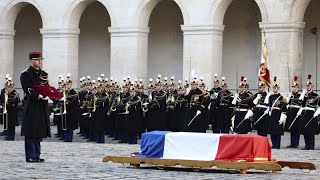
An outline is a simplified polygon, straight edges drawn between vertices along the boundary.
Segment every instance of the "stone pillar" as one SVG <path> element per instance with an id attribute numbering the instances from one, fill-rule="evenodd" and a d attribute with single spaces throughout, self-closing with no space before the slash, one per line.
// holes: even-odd
<path id="1" fill-rule="evenodd" d="M 78 29 L 41 29 L 40 31 L 43 36 L 43 57 L 45 58 L 43 61 L 43 68 L 49 75 L 49 81 L 51 86 L 57 87 L 59 76 L 61 73 L 65 78 L 67 73 L 70 73 L 73 81 L 73 88 L 79 88 L 78 85 L 79 81 L 78 74 L 78 42 L 80 30 Z"/>
<path id="2" fill-rule="evenodd" d="M 5 78 L 6 74 L 10 74 L 10 76 L 13 76 L 13 72 L 14 56 L 14 39 L 15 31 L 13 30 L 0 30 L 0 75 L 0 85 L 1 89 L 3 87 L 5 82 Z M 21 82 L 15 82 L 16 84 Z M 20 76 L 20 71 L 19 74 Z"/>
<path id="3" fill-rule="evenodd" d="M 109 31 L 111 35 L 111 47 L 110 70 L 110 76 L 121 81 L 125 77 L 129 75 L 133 78 L 143 79 L 146 80 L 147 76 L 148 39 L 149 28 L 120 28 L 110 27 Z"/>
<path id="4" fill-rule="evenodd" d="M 224 25 L 191 26 L 187 25 L 182 25 L 182 29 L 184 33 L 183 70 L 183 75 L 184 79 L 190 79 L 196 75 L 200 78 L 202 76 L 207 84 L 207 86 L 212 87 L 213 83 L 214 75 L 216 72 L 221 78 L 222 74 L 222 57 L 223 39 L 223 35 Z"/>
<path id="5" fill-rule="evenodd" d="M 295 75 L 299 77 L 300 81 L 304 75 L 301 74 L 303 55 L 303 29 L 306 23 L 269 23 L 271 22 L 266 23 L 262 22 L 263 23 L 259 23 L 261 29 L 265 29 L 266 33 L 267 44 L 269 60 L 269 65 L 271 77 L 272 82 L 274 76 L 277 76 L 277 80 L 280 84 L 281 90 L 282 92 L 286 92 L 290 91 L 291 84 Z"/>

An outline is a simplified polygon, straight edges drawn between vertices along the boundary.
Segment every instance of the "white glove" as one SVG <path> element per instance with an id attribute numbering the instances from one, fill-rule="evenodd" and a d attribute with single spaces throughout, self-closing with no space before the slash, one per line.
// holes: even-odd
<path id="1" fill-rule="evenodd" d="M 234 127 L 234 125 L 235 117 L 234 115 L 231 119 L 231 123 L 233 129 Z"/>
<path id="2" fill-rule="evenodd" d="M 256 106 L 257 105 L 262 96 L 261 94 L 257 94 L 257 96 L 254 100 L 253 102 Z"/>
<path id="3" fill-rule="evenodd" d="M 269 98 L 273 93 L 274 92 L 269 92 L 269 94 L 268 92 L 264 102 L 265 104 L 269 104 Z"/>
<path id="4" fill-rule="evenodd" d="M 284 127 L 286 122 L 287 116 L 287 115 L 283 113 L 281 113 L 280 120 L 278 121 L 280 126 L 282 124 Z"/>
<path id="5" fill-rule="evenodd" d="M 3 114 L 7 114 L 7 110 L 6 109 L 3 113 Z"/>
<path id="6" fill-rule="evenodd" d="M 246 114 L 244 119 L 248 119 L 252 117 L 253 115 L 253 111 L 252 110 L 248 110 Z"/>
<path id="7" fill-rule="evenodd" d="M 313 117 L 314 118 L 320 115 L 320 107 L 319 107 L 314 114 Z"/>
<path id="8" fill-rule="evenodd" d="M 232 104 L 235 105 L 236 105 L 237 100 L 239 96 L 239 94 L 237 92 L 234 96 L 233 101 L 232 99 Z"/>
<path id="9" fill-rule="evenodd" d="M 268 114 L 270 109 L 269 106 L 264 112 L 264 114 Z"/>
<path id="10" fill-rule="evenodd" d="M 42 97 L 41 98 L 39 94 L 39 97 L 40 99 L 45 101 L 49 100 L 49 97 L 45 96 L 47 97 L 43 97 L 41 94 Z"/>
<path id="11" fill-rule="evenodd" d="M 292 93 L 288 93 L 287 96 L 288 101 L 291 99 L 292 95 Z"/>
<path id="12" fill-rule="evenodd" d="M 0 107 L 1 108 L 2 108 L 1 104 Z"/>
<path id="13" fill-rule="evenodd" d="M 38 99 L 42 99 L 44 97 L 40 94 L 39 93 Z"/>
<path id="14" fill-rule="evenodd" d="M 306 89 L 303 89 L 303 90 L 299 98 L 299 100 L 304 100 L 305 94 L 307 93 Z"/>
<path id="15" fill-rule="evenodd" d="M 58 101 L 64 101 L 64 98 L 62 98 Z"/>

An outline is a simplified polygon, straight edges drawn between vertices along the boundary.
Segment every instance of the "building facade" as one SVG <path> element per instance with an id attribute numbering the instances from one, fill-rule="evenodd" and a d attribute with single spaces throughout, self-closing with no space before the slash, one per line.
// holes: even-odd
<path id="1" fill-rule="evenodd" d="M 129 75 L 133 78 L 144 79 L 155 78 L 158 73 L 168 77 L 174 76 L 178 79 L 189 79 L 195 75 L 203 77 L 208 85 L 211 86 L 214 75 L 225 76 L 230 88 L 235 89 L 241 75 L 248 77 L 251 88 L 257 88 L 258 80 L 257 76 L 261 57 L 262 29 L 266 30 L 266 35 L 271 76 L 277 76 L 280 83 L 282 91 L 288 91 L 295 74 L 304 85 L 308 74 L 312 74 L 314 82 L 319 82 L 318 63 L 319 38 L 317 33 L 311 33 L 310 29 L 320 26 L 320 0 L 163 0 L 0 0 L 0 83 L 3 84 L 6 74 L 12 74 L 18 87 L 20 87 L 19 78 L 22 71 L 28 67 L 28 51 L 42 51 L 44 56 L 43 67 L 49 74 L 51 85 L 56 86 L 60 74 L 71 73 L 74 81 L 85 75 L 98 76 L 102 73 L 109 77 L 113 77 L 119 81 L 125 76 Z M 319 89 L 319 83 L 315 83 Z"/>

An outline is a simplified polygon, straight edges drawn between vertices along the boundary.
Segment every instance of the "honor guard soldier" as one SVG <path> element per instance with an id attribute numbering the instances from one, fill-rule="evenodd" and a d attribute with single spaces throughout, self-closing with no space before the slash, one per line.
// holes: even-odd
<path id="1" fill-rule="evenodd" d="M 80 91 L 78 92 L 79 98 L 80 108 L 83 104 L 82 102 L 84 101 L 86 89 L 85 91 L 85 77 L 81 77 L 80 80 Z M 84 132 L 83 125 L 83 120 L 82 116 L 83 112 L 81 108 L 79 112 L 80 113 L 79 126 L 79 132 L 75 134 L 77 134 L 81 136 L 83 136 Z"/>
<path id="2" fill-rule="evenodd" d="M 186 111 L 187 101 L 184 97 L 186 92 L 186 87 L 187 89 L 189 85 L 187 81 L 186 82 L 184 86 L 181 81 L 180 79 L 178 82 L 177 92 L 176 105 L 176 118 L 177 130 L 178 132 L 183 131 L 184 125 L 185 113 Z"/>
<path id="3" fill-rule="evenodd" d="M 202 105 L 203 99 L 203 92 L 199 89 L 198 84 L 197 78 L 195 77 L 191 82 L 191 90 L 186 94 L 185 99 L 188 100 L 188 107 L 186 111 L 186 114 L 185 131 L 190 132 L 203 132 L 203 130 L 201 128 L 201 122 L 202 124 L 204 120 L 202 115 L 201 114 L 204 110 L 204 106 Z"/>
<path id="4" fill-rule="evenodd" d="M 160 130 L 166 130 L 167 127 L 166 122 L 166 106 L 167 94 L 162 90 L 162 86 L 161 75 L 158 75 L 158 77 L 155 84 L 155 90 L 152 95 L 152 100 L 149 105 L 149 111 L 147 121 L 147 131 Z"/>
<path id="5" fill-rule="evenodd" d="M 264 82 L 261 81 L 259 82 L 258 93 L 254 94 L 253 99 L 253 104 L 255 105 L 253 117 L 253 122 L 255 127 L 256 127 L 258 135 L 263 136 L 267 136 L 268 124 L 267 114 L 265 114 L 266 111 L 268 107 L 267 108 L 267 104 L 264 103 L 267 95 L 267 93 L 265 90 L 265 86 L 266 86 Z"/>
<path id="6" fill-rule="evenodd" d="M 90 117 L 91 111 L 90 106 L 91 108 L 91 102 L 93 98 L 92 89 L 91 84 L 92 84 L 90 75 L 89 77 L 88 75 L 84 85 L 84 89 L 83 92 L 79 95 L 80 107 L 80 111 L 81 115 L 80 119 L 80 127 L 82 127 L 82 135 L 85 139 L 89 139 L 90 137 Z"/>
<path id="7" fill-rule="evenodd" d="M 217 114 L 218 114 L 217 118 L 213 125 L 215 127 L 216 131 L 216 133 L 229 133 L 230 128 L 231 124 L 231 115 L 233 110 L 232 103 L 231 105 L 233 93 L 228 90 L 228 87 L 224 77 L 222 77 L 221 88 L 221 92 L 219 93 L 217 98 L 219 103 L 219 106 Z"/>
<path id="8" fill-rule="evenodd" d="M 63 123 L 62 122 L 64 133 L 64 134 L 63 138 L 64 142 L 72 142 L 73 140 L 73 131 L 78 128 L 78 121 L 80 118 L 79 99 L 78 93 L 72 88 L 72 84 L 71 75 L 67 73 L 67 78 L 65 83 L 65 90 L 64 95 L 65 93 L 64 100 L 64 110 L 63 114 L 65 119 L 62 119 Z"/>
<path id="9" fill-rule="evenodd" d="M 207 89 L 206 85 L 202 77 L 200 79 L 200 83 L 199 88 L 202 92 L 202 96 L 203 96 L 201 105 L 203 108 L 201 116 L 202 116 L 202 120 L 200 126 L 200 131 L 206 133 L 207 128 L 208 130 L 209 120 L 209 113 L 210 97 L 210 93 Z"/>
<path id="10" fill-rule="evenodd" d="M 37 92 L 31 87 L 34 85 L 39 85 L 48 86 L 48 74 L 41 69 L 42 58 L 42 54 L 39 52 L 29 52 L 30 67 L 22 73 L 20 78 L 22 87 L 25 94 L 24 115 L 23 123 L 21 128 L 21 132 L 22 136 L 25 136 L 25 144 L 26 162 L 42 162 L 45 160 L 40 158 L 41 150 L 40 152 L 41 147 L 40 143 L 42 138 L 51 137 L 50 126 L 49 114 L 48 101 L 48 97 L 44 97 Z"/>
<path id="11" fill-rule="evenodd" d="M 213 134 L 214 133 L 219 133 L 219 130 L 214 126 L 216 125 L 215 121 L 218 121 L 218 112 L 219 104 L 218 95 L 221 91 L 220 83 L 218 78 L 217 74 L 215 74 L 214 79 L 214 86 L 210 91 L 210 111 L 209 118 L 210 118 L 209 122 L 211 123 L 212 127 Z"/>
<path id="12" fill-rule="evenodd" d="M 169 84 L 168 94 L 166 102 L 167 106 L 167 112 L 166 116 L 167 120 L 167 130 L 174 131 L 176 132 L 178 128 L 177 125 L 177 119 L 176 114 L 177 116 L 176 107 L 176 103 L 177 93 L 174 80 L 174 79 L 173 75 L 171 78 L 171 82 Z"/>
<path id="13" fill-rule="evenodd" d="M 115 85 L 111 77 L 110 79 L 110 83 L 109 87 L 110 89 L 109 93 L 110 101 L 110 105 L 108 110 L 107 113 L 108 118 L 107 119 L 107 123 L 106 128 L 107 126 L 107 131 L 109 131 L 110 136 L 115 137 L 112 139 L 116 140 L 119 140 L 120 136 L 119 133 L 117 120 L 118 116 L 118 110 L 117 108 L 119 104 L 121 101 L 120 89 L 118 88 L 117 87 L 115 92 Z"/>
<path id="14" fill-rule="evenodd" d="M 299 92 L 299 87 L 298 78 L 299 77 L 295 76 L 291 90 L 291 93 L 288 94 L 287 99 L 288 99 L 287 118 L 285 128 L 286 131 L 287 129 L 290 133 L 290 145 L 286 147 L 291 148 L 296 148 L 299 146 L 299 142 L 301 130 L 301 126 L 302 126 L 299 116 L 297 116 L 299 110 L 301 109 L 302 101 L 300 100 L 299 99 L 301 95 Z"/>
<path id="15" fill-rule="evenodd" d="M 305 148 L 304 146 L 303 150 L 314 150 L 315 146 L 315 135 L 318 134 L 318 126 L 317 117 L 320 113 L 319 108 L 316 112 L 316 107 L 320 105 L 320 99 L 318 94 L 314 92 L 313 93 L 314 83 L 311 79 L 312 75 L 308 75 L 308 80 L 306 85 L 306 89 L 302 91 L 301 98 L 298 98 L 303 101 L 303 107 L 302 112 L 300 117 L 302 122 L 302 133 L 304 136 L 305 144 Z"/>
<path id="16" fill-rule="evenodd" d="M 60 100 L 53 100 L 53 122 L 57 127 L 57 134 L 55 134 L 55 137 L 58 138 L 63 138 L 62 121 L 62 107 L 63 103 L 62 103 L 64 99 L 63 98 Z M 58 89 L 62 94 L 63 92 L 63 87 L 62 87 L 64 83 L 62 77 L 62 75 L 59 76 L 58 85 Z"/>
<path id="17" fill-rule="evenodd" d="M 116 108 L 118 113 L 117 115 L 117 119 L 116 121 L 119 133 L 119 139 L 120 139 L 119 143 L 128 143 L 128 134 L 126 125 L 129 120 L 128 107 L 128 103 L 130 96 L 129 92 L 128 91 L 128 87 L 125 87 L 125 90 L 120 93 L 120 101 Z M 116 84 L 115 87 L 117 89 L 115 90 L 120 89 L 120 86 Z M 137 84 L 135 83 L 132 85 L 134 86 Z M 138 81 L 137 79 L 136 82 Z M 116 83 L 116 81 L 114 82 Z"/>
<path id="18" fill-rule="evenodd" d="M 2 120 L 3 122 L 4 130 L 6 130 L 6 136 L 5 140 L 14 141 L 15 137 L 15 126 L 19 126 L 18 117 L 18 105 L 20 102 L 20 98 L 19 94 L 15 89 L 14 84 L 11 77 L 7 76 L 5 86 L 5 88 L 1 90 L 0 103 L 3 108 Z"/>
<path id="19" fill-rule="evenodd" d="M 127 140 L 129 144 L 137 144 L 137 138 L 141 132 L 142 120 L 142 109 L 141 98 L 138 96 L 136 91 L 134 87 L 132 87 L 129 89 L 130 97 L 128 102 L 127 102 L 128 120 L 126 124 L 126 130 L 128 133 L 128 140 Z"/>
<path id="20" fill-rule="evenodd" d="M 251 109 L 253 108 L 253 102 L 251 96 L 248 92 L 247 85 L 245 81 L 243 76 L 239 85 L 239 94 L 235 94 L 232 104 L 236 106 L 235 111 L 234 125 L 233 130 L 235 133 L 242 134 L 247 134 L 251 132 L 252 130 L 250 118 L 254 115 Z"/>
<path id="21" fill-rule="evenodd" d="M 105 143 L 106 126 L 106 122 L 107 112 L 108 111 L 110 102 L 109 97 L 106 93 L 104 89 L 103 82 L 98 80 L 97 89 L 97 94 L 95 95 L 94 106 L 95 113 L 94 114 L 94 133 L 95 139 L 97 143 Z"/>
<path id="22" fill-rule="evenodd" d="M 284 133 L 284 127 L 287 116 L 286 115 L 286 108 L 287 100 L 279 93 L 280 85 L 277 81 L 277 77 L 274 77 L 273 91 L 272 93 L 268 93 L 266 99 L 266 104 L 268 104 L 269 109 L 267 110 L 269 115 L 270 129 L 270 133 L 272 144 L 272 148 L 275 149 L 280 149 L 281 141 L 281 137 Z"/>

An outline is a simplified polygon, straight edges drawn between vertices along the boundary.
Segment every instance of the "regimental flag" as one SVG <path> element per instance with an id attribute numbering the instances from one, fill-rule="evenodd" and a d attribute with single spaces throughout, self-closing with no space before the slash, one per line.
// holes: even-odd
<path id="1" fill-rule="evenodd" d="M 262 54 L 260 66 L 258 74 L 259 80 L 263 82 L 269 87 L 271 87 L 270 74 L 269 67 L 268 54 L 267 50 L 266 35 L 265 31 L 263 29 L 264 40 L 262 50 Z"/>

